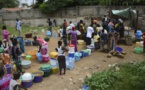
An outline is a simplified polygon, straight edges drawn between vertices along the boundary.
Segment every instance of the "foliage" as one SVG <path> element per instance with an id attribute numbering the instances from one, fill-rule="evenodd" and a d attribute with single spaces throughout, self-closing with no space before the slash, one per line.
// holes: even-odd
<path id="1" fill-rule="evenodd" d="M 38 2 L 40 3 L 37 2 L 34 6 L 37 6 L 34 8 L 39 8 L 41 10 L 45 13 L 56 12 L 56 11 L 62 9 L 62 8 L 71 7 L 81 6 L 80 5 L 82 6 L 87 5 L 145 5 L 145 0 L 49 0 L 46 2 L 40 2 L 42 3 Z M 44 1 L 42 0 L 36 0 L 39 1 Z"/>
<path id="2" fill-rule="evenodd" d="M 98 73 L 94 73 L 91 78 L 87 78 L 85 79 L 85 83 L 84 84 L 90 87 L 88 88 L 91 90 L 108 90 L 109 88 L 113 88 L 114 87 L 115 89 L 114 82 L 117 80 L 121 80 L 121 74 L 120 76 L 119 72 L 116 72 L 108 70 L 103 72 Z"/>
<path id="3" fill-rule="evenodd" d="M 145 72 L 145 62 L 136 62 L 138 63 L 130 64 L 121 64 L 120 66 L 120 70 L 116 72 L 115 70 L 114 72 L 114 68 L 112 68 L 108 70 L 98 73 L 94 73 L 91 78 L 86 78 L 84 84 L 85 85 L 89 86 L 89 90 L 145 90 L 145 76 L 144 78 Z"/>
<path id="4" fill-rule="evenodd" d="M 19 1 L 17 0 L 0 0 L 0 9 L 4 8 L 8 8 L 17 7 L 19 5 Z"/>
<path id="5" fill-rule="evenodd" d="M 44 0 L 36 0 L 36 4 L 32 7 L 35 8 L 39 8 L 40 5 L 43 4 Z"/>

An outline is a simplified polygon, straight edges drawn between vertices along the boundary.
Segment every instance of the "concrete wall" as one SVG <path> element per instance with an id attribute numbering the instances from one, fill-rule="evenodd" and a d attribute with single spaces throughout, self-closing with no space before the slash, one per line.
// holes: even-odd
<path id="1" fill-rule="evenodd" d="M 40 10 L 36 10 L 32 9 L 28 10 L 24 10 L 13 12 L 6 11 L 2 12 L 2 17 L 4 21 L 5 24 L 7 25 L 14 26 L 15 22 L 15 19 L 18 18 L 22 21 L 23 24 L 33 26 L 37 26 L 42 25 L 46 26 L 47 24 L 46 22 L 48 17 L 52 18 L 53 20 L 54 18 L 58 21 L 57 22 L 59 25 L 62 24 L 63 20 L 66 19 L 67 21 L 71 21 L 70 20 L 74 22 L 75 23 L 77 23 L 80 19 L 81 18 L 85 20 L 87 22 L 89 22 L 90 18 L 93 17 L 100 17 L 105 14 L 108 14 L 110 10 L 115 9 L 113 10 L 118 10 L 128 8 L 127 6 L 79 6 L 75 7 L 67 8 L 60 10 L 56 11 L 56 13 L 43 14 Z M 140 15 L 145 15 L 145 6 L 136 6 L 132 8 L 137 9 L 139 10 L 139 15 L 142 16 Z M 1 24 L 1 20 L 0 22 Z"/>

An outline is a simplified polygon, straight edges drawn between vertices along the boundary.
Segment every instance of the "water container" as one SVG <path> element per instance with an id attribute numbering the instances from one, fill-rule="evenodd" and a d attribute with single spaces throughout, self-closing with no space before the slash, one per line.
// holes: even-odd
<path id="1" fill-rule="evenodd" d="M 30 46 L 31 45 L 31 41 L 30 40 L 26 40 L 25 43 L 26 46 Z"/>
<path id="2" fill-rule="evenodd" d="M 143 46 L 143 41 L 140 41 L 140 46 L 143 47 L 144 45 Z"/>
<path id="3" fill-rule="evenodd" d="M 39 51 L 36 55 L 38 60 L 41 62 L 42 62 L 41 52 L 40 54 Z"/>
<path id="4" fill-rule="evenodd" d="M 82 55 L 80 52 L 76 52 L 74 55 L 75 59 L 75 61 L 79 61 Z"/>
<path id="5" fill-rule="evenodd" d="M 85 85 L 83 85 L 83 90 L 89 90 L 89 87 Z"/>
<path id="6" fill-rule="evenodd" d="M 49 31 L 47 31 L 46 34 L 47 36 L 51 36 L 51 32 Z"/>
<path id="7" fill-rule="evenodd" d="M 68 57 L 74 58 L 74 53 L 68 53 Z"/>
<path id="8" fill-rule="evenodd" d="M 52 68 L 54 68 L 58 67 L 58 61 L 52 58 L 50 60 L 50 64 Z"/>
<path id="9" fill-rule="evenodd" d="M 74 69 L 75 65 L 75 59 L 73 58 L 67 58 L 66 63 L 66 68 L 70 69 L 70 70 Z"/>
<path id="10" fill-rule="evenodd" d="M 140 54 L 143 53 L 143 48 L 138 47 L 137 46 L 134 50 L 136 54 Z"/>
<path id="11" fill-rule="evenodd" d="M 80 52 L 82 56 L 80 57 L 83 58 L 84 57 L 84 53 L 85 52 L 81 51 Z"/>
<path id="12" fill-rule="evenodd" d="M 89 51 L 87 50 L 83 50 L 84 54 L 84 58 L 85 57 L 89 56 Z"/>
<path id="13" fill-rule="evenodd" d="M 142 31 L 141 30 L 137 30 L 136 35 L 135 33 L 136 39 L 141 39 Z"/>
<path id="14" fill-rule="evenodd" d="M 140 42 L 136 42 L 135 46 L 138 47 L 140 47 Z"/>
<path id="15" fill-rule="evenodd" d="M 74 53 L 75 51 L 75 46 L 72 44 L 70 44 L 69 47 L 69 53 Z"/>
<path id="16" fill-rule="evenodd" d="M 85 49 L 89 51 L 89 56 L 91 53 L 91 49 Z"/>
<path id="17" fill-rule="evenodd" d="M 26 55 L 26 60 L 31 60 L 32 56 L 30 55 Z"/>

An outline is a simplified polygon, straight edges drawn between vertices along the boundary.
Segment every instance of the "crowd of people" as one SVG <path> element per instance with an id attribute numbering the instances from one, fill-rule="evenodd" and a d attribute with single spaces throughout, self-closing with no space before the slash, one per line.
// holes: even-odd
<path id="1" fill-rule="evenodd" d="M 123 20 L 121 19 L 110 20 L 107 16 L 104 16 L 103 20 L 102 18 L 102 25 L 99 24 L 97 18 L 92 18 L 89 26 L 87 26 L 85 22 L 82 20 L 79 21 L 76 25 L 71 21 L 68 23 L 65 19 L 62 25 L 60 27 L 60 39 L 58 42 L 58 46 L 56 49 L 56 50 L 58 53 L 58 59 L 60 71 L 60 76 L 63 68 L 64 72 L 64 75 L 66 69 L 65 60 L 64 47 L 65 49 L 68 45 L 69 44 L 73 44 L 75 47 L 75 52 L 79 51 L 78 50 L 77 45 L 77 40 L 84 40 L 85 43 L 86 41 L 86 47 L 91 47 L 97 50 L 98 49 L 103 50 L 106 48 L 103 46 L 107 45 L 107 49 L 108 51 L 113 50 L 115 50 L 116 44 L 117 46 L 117 41 L 119 37 L 123 37 L 124 26 L 123 25 Z M 13 73 L 13 79 L 12 76 L 9 74 L 5 74 L 5 73 L 4 69 L 0 67 L 0 90 L 19 90 L 16 88 L 23 88 L 17 81 L 17 79 L 25 72 L 22 70 L 21 61 L 21 53 L 22 53 L 18 44 L 17 38 L 14 35 L 11 39 L 10 37 L 11 43 L 10 45 L 9 40 L 9 38 L 10 32 L 7 31 L 7 27 L 3 25 L 2 30 L 2 36 L 3 40 L 1 41 L 0 42 L 0 47 L 5 51 L 1 52 L 1 57 L 3 57 L 3 60 L 4 64 L 8 64 L 13 62 L 16 66 L 17 70 Z M 20 22 L 18 18 L 16 21 L 16 28 L 18 32 L 18 36 L 21 36 L 21 20 Z M 50 27 L 57 26 L 56 20 L 54 18 L 53 23 L 49 18 L 47 22 L 49 26 Z M 40 46 L 39 51 L 40 53 L 40 49 L 43 48 L 37 41 L 39 41 L 37 37 L 34 37 L 35 44 L 39 45 Z M 62 40 L 63 41 L 64 49 L 62 46 Z M 43 59 L 47 59 L 48 62 L 48 56 Z M 12 62 L 8 59 L 12 58 Z"/>
<path id="2" fill-rule="evenodd" d="M 123 20 L 119 18 L 120 19 L 109 19 L 105 14 L 102 20 L 102 25 L 98 23 L 98 22 L 97 18 L 91 18 L 91 22 L 89 26 L 87 26 L 83 20 L 80 20 L 76 25 L 71 21 L 68 23 L 65 19 L 62 25 L 59 27 L 61 27 L 60 32 L 60 36 L 65 48 L 70 43 L 75 45 L 75 50 L 77 53 L 77 40 L 84 40 L 86 43 L 86 47 L 90 47 L 88 46 L 94 47 L 94 49 L 98 49 L 103 50 L 105 49 L 109 51 L 111 50 L 115 50 L 115 48 L 117 44 L 118 39 L 124 35 L 124 29 Z M 103 47 L 106 45 L 107 45 L 107 48 Z"/>

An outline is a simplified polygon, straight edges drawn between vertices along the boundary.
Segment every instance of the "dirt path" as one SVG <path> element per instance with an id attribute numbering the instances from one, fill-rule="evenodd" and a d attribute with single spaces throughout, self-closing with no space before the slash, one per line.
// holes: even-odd
<path id="1" fill-rule="evenodd" d="M 92 52 L 92 54 L 88 57 L 83 58 L 79 61 L 75 63 L 75 69 L 73 70 L 68 70 L 66 71 L 66 75 L 58 76 L 58 74 L 52 74 L 48 77 L 44 78 L 42 82 L 40 83 L 34 83 L 32 87 L 27 90 L 77 90 L 81 89 L 81 87 L 83 80 L 86 76 L 90 76 L 93 72 L 98 72 L 104 70 L 106 68 L 108 68 L 108 65 L 111 64 L 126 62 L 141 60 L 144 60 L 145 58 L 144 54 L 133 54 L 134 46 L 130 46 L 120 45 L 127 53 L 127 54 L 124 59 L 121 59 L 117 57 L 113 57 L 109 58 L 105 57 L 108 55 L 105 53 L 104 53 L 96 51 Z M 49 45 L 49 52 L 55 51 L 54 47 L 55 48 L 57 47 L 57 43 L 58 39 L 52 37 L 50 40 Z M 37 60 L 33 60 L 32 63 L 31 68 L 26 70 L 26 72 L 31 72 L 37 70 L 42 64 L 40 64 Z M 28 52 L 30 50 L 37 49 L 37 47 L 29 46 L 28 46 L 24 48 L 26 48 L 26 52 Z M 85 46 L 77 46 L 79 47 L 79 51 L 80 50 Z M 43 34 L 39 36 L 42 37 L 44 37 L 44 34 Z M 72 78 L 71 80 L 69 79 Z"/>

